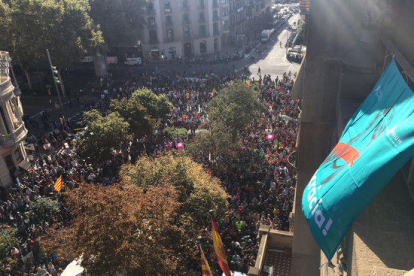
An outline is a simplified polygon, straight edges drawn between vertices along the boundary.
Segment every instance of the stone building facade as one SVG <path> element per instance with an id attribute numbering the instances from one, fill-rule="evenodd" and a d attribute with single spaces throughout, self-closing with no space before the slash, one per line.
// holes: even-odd
<path id="1" fill-rule="evenodd" d="M 22 105 L 20 101 L 21 92 L 17 85 L 13 86 L 10 74 L 10 58 L 8 52 L 0 51 L 0 186 L 6 187 L 12 184 L 18 172 L 22 168 L 27 169 L 28 164 L 27 156 L 24 145 L 24 141 L 27 135 L 27 130 L 22 120 L 23 112 Z"/>
<path id="2" fill-rule="evenodd" d="M 147 0 L 145 23 L 145 27 L 142 46 L 144 59 L 149 60 L 171 59 L 181 57 L 190 57 L 219 52 L 222 48 L 222 33 L 225 37 L 229 30 L 228 13 L 228 0 Z"/>

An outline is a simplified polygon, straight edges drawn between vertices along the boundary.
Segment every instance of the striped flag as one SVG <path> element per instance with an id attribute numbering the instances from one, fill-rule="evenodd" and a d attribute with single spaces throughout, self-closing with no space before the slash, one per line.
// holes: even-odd
<path id="1" fill-rule="evenodd" d="M 223 244 L 220 236 L 218 230 L 218 228 L 213 219 L 211 219 L 212 225 L 212 233 L 214 249 L 216 254 L 218 263 L 226 276 L 231 276 L 230 268 L 229 268 Z"/>
<path id="2" fill-rule="evenodd" d="M 62 179 L 61 175 L 57 180 L 54 185 L 54 189 L 58 191 L 59 193 L 62 188 L 62 181 L 61 177 Z"/>
<path id="3" fill-rule="evenodd" d="M 251 84 L 250 79 L 248 80 L 246 80 L 247 87 L 249 88 Z"/>
<path id="4" fill-rule="evenodd" d="M 201 259 L 202 267 L 202 276 L 212 276 L 212 274 L 208 263 L 200 244 Z"/>

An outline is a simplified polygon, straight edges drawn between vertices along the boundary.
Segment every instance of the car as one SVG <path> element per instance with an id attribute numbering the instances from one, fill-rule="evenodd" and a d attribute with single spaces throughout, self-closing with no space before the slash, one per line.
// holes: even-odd
<path id="1" fill-rule="evenodd" d="M 142 61 L 140 57 L 130 57 L 129 59 L 128 57 L 124 63 L 126 65 L 142 65 Z"/>

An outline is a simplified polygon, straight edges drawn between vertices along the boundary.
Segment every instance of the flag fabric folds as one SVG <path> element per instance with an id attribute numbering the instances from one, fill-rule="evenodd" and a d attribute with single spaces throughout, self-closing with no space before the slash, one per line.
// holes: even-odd
<path id="1" fill-rule="evenodd" d="M 200 245 L 201 258 L 202 268 L 202 276 L 212 276 L 212 274 L 208 263 L 204 253 Z"/>
<path id="2" fill-rule="evenodd" d="M 62 187 L 62 181 L 61 177 L 62 179 L 61 175 L 57 180 L 54 185 L 54 189 L 59 192 L 60 192 L 60 191 Z"/>
<path id="3" fill-rule="evenodd" d="M 302 202 L 302 209 L 314 238 L 329 260 L 331 260 L 342 240 L 352 223 L 369 204 L 379 192 L 414 154 L 414 94 L 402 77 L 394 60 L 392 60 L 373 90 L 349 121 L 338 143 L 313 176 L 303 193 Z"/>
<path id="4" fill-rule="evenodd" d="M 211 219 L 212 225 L 212 233 L 214 249 L 216 254 L 218 263 L 226 276 L 231 276 L 230 268 L 229 268 L 223 244 L 220 236 L 218 230 L 218 228 L 213 219 Z"/>

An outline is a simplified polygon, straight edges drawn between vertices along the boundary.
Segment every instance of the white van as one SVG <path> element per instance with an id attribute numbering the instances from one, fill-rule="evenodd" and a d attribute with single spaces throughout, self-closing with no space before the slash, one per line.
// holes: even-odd
<path id="1" fill-rule="evenodd" d="M 124 64 L 129 65 L 142 65 L 142 61 L 140 57 L 129 57 L 131 58 L 127 58 L 125 62 L 124 63 Z"/>

